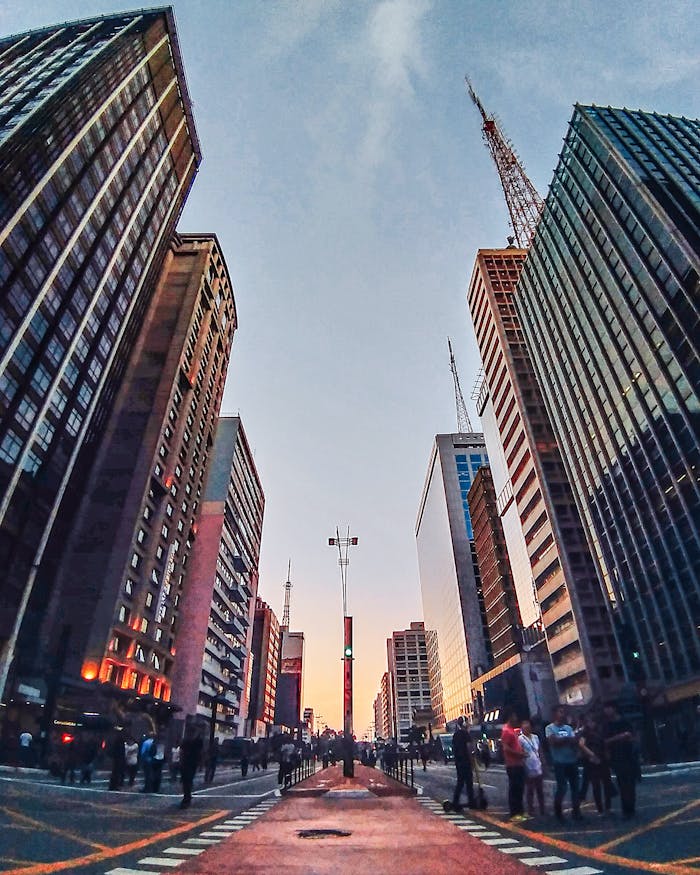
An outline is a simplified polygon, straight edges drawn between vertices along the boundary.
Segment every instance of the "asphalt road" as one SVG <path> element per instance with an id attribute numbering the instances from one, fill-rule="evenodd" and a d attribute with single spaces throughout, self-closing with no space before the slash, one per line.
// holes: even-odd
<path id="1" fill-rule="evenodd" d="M 632 820 L 623 820 L 619 814 L 619 797 L 612 801 L 618 812 L 606 817 L 599 817 L 590 798 L 581 810 L 586 820 L 578 823 L 568 819 L 561 826 L 552 816 L 536 817 L 517 826 L 506 826 L 515 837 L 525 837 L 576 856 L 582 866 L 594 866 L 608 873 L 651 872 L 664 872 L 683 875 L 700 872 L 700 767 L 688 770 L 661 771 L 644 776 L 638 787 L 637 816 Z M 490 804 L 484 815 L 476 813 L 477 817 L 501 823 L 507 822 L 507 780 L 503 767 L 493 766 L 481 776 Z M 427 773 L 419 767 L 415 774 L 415 781 L 424 794 L 438 800 L 451 799 L 454 786 L 454 766 L 429 764 Z M 545 779 L 545 799 L 550 811 L 554 782 Z"/>
<path id="2" fill-rule="evenodd" d="M 106 777 L 99 775 L 91 786 L 62 785 L 54 779 L 4 771 L 0 773 L 0 872 L 25 872 L 29 875 L 58 872 L 78 872 L 85 875 L 100 875 L 115 868 L 131 868 L 146 855 L 156 856 L 174 842 L 179 843 L 272 796 L 277 788 L 277 770 L 271 767 L 267 772 L 250 773 L 243 780 L 237 770 L 219 768 L 213 785 L 204 788 L 200 771 L 191 807 L 181 811 L 179 804 L 182 795 L 179 785 L 171 785 L 165 777 L 159 794 L 142 794 L 137 789 L 109 793 Z"/>

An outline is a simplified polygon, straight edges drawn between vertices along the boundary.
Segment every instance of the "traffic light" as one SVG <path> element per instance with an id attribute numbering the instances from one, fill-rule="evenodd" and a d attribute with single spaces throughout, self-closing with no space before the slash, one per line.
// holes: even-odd
<path id="1" fill-rule="evenodd" d="M 348 644 L 348 645 L 345 646 L 344 651 L 344 657 L 347 658 L 351 658 L 352 656 L 352 646 Z"/>

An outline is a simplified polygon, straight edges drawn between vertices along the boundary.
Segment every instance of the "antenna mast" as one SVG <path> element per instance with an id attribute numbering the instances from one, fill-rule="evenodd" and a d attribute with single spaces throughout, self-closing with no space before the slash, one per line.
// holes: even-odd
<path id="1" fill-rule="evenodd" d="M 533 239 L 538 221 L 544 206 L 544 202 L 527 176 L 522 163 L 511 142 L 503 132 L 494 115 L 486 112 L 468 77 L 464 77 L 468 91 L 483 120 L 482 131 L 484 141 L 491 154 L 496 166 L 502 186 L 513 230 L 518 246 L 523 249 L 528 248 Z"/>
<path id="2" fill-rule="evenodd" d="M 288 563 L 288 571 L 287 580 L 284 585 L 285 593 L 283 614 L 281 627 L 282 626 L 289 632 L 290 620 L 290 600 L 292 584 L 290 579 L 291 567 L 291 558 Z"/>
<path id="3" fill-rule="evenodd" d="M 457 369 L 450 338 L 448 336 L 448 347 L 450 355 L 450 368 L 452 373 L 454 385 L 457 416 L 457 428 L 459 434 L 469 433 L 473 433 L 472 425 L 468 413 L 459 380 Z"/>

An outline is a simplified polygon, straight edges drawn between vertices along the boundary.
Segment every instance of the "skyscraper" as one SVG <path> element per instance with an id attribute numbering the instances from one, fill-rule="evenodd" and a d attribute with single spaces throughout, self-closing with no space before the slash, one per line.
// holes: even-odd
<path id="1" fill-rule="evenodd" d="M 170 701 L 178 642 L 192 633 L 180 616 L 180 601 L 194 578 L 192 558 L 236 320 L 233 290 L 217 238 L 212 234 L 175 236 L 168 252 L 130 360 L 89 473 L 80 490 L 78 505 L 61 557 L 52 574 L 46 569 L 38 576 L 29 615 L 43 618 L 38 648 L 35 629 L 24 627 L 20 639 L 20 661 L 49 676 L 57 666 L 66 690 L 62 704 L 99 711 L 139 695 L 163 702 Z M 85 692 L 83 682 L 94 682 L 95 689 Z"/>
<path id="2" fill-rule="evenodd" d="M 615 621 L 628 672 L 651 692 L 665 685 L 666 703 L 685 699 L 686 720 L 695 720 L 692 696 L 700 693 L 700 320 L 700 121 L 619 109 L 576 105 L 541 220 L 518 285 L 518 313 L 570 481 L 602 575 L 607 606 Z"/>
<path id="3" fill-rule="evenodd" d="M 435 725 L 440 726 L 462 714 L 472 714 L 471 678 L 483 673 L 492 663 L 486 625 L 486 618 L 473 539 L 467 495 L 475 474 L 488 460 L 481 434 L 436 435 L 420 502 L 416 527 L 419 572 L 430 670 L 430 682 Z"/>
<path id="4" fill-rule="evenodd" d="M 425 626 L 423 622 L 412 622 L 409 629 L 401 631 L 394 631 L 391 638 L 387 640 L 388 671 L 392 678 L 395 715 L 395 734 L 398 742 L 404 743 L 409 740 L 408 735 L 414 720 L 414 711 L 430 708 L 431 704 L 430 681 L 428 673 L 428 662 L 425 637 Z"/>
<path id="5" fill-rule="evenodd" d="M 193 546 L 186 587 L 182 595 L 181 622 L 187 633 L 179 642 L 173 682 L 173 700 L 186 715 L 201 715 L 211 719 L 215 699 L 221 696 L 221 710 L 217 710 L 216 734 L 223 738 L 245 734 L 253 669 L 252 642 L 264 508 L 264 494 L 244 429 L 239 416 L 219 417 L 197 523 L 197 537 Z"/>
<path id="6" fill-rule="evenodd" d="M 296 730 L 301 720 L 303 693 L 304 643 L 304 632 L 292 632 L 281 626 L 280 663 L 277 685 L 275 712 L 275 724 Z"/>
<path id="7" fill-rule="evenodd" d="M 469 286 L 468 300 L 484 370 L 484 382 L 479 400 L 479 413 L 485 413 L 485 434 L 494 448 L 494 485 L 509 550 L 513 539 L 519 551 L 516 527 L 522 527 L 530 568 L 522 568 L 515 584 L 522 617 L 532 616 L 532 592 L 536 593 L 560 699 L 570 704 L 585 704 L 597 696 L 614 693 L 623 677 L 615 640 L 596 571 L 540 389 L 515 306 L 515 290 L 527 252 L 510 248 L 502 250 L 479 250 Z"/>
<path id="8" fill-rule="evenodd" d="M 5 572 L 0 597 L 0 694 L 4 686 L 36 575 L 47 555 L 61 550 L 54 524 L 72 514 L 71 484 L 84 477 L 131 354 L 175 225 L 201 159 L 171 10 L 163 9 L 101 17 L 0 39 L 0 564 Z"/>
<path id="9" fill-rule="evenodd" d="M 256 602 L 251 649 L 253 664 L 250 705 L 248 718 L 249 732 L 250 737 L 267 736 L 275 721 L 275 707 L 280 655 L 280 627 L 276 616 L 270 607 L 258 595 Z"/>

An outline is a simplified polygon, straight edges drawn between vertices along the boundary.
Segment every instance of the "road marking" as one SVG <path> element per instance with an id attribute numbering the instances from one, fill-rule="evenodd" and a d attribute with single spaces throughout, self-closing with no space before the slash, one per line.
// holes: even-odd
<path id="1" fill-rule="evenodd" d="M 490 831 L 485 831 L 478 834 L 478 838 L 490 837 L 500 837 L 502 834 L 498 832 Z"/>
<path id="2" fill-rule="evenodd" d="M 216 838 L 214 837 L 223 838 L 225 835 L 225 833 L 219 832 L 207 831 L 200 833 L 200 836 L 204 838 Z"/>
<path id="3" fill-rule="evenodd" d="M 109 850 L 109 846 L 94 842 L 73 833 L 48 824 L 44 821 L 39 821 L 25 815 L 3 806 L 0 806 L 0 811 L 4 812 L 10 819 L 33 827 L 41 832 L 49 832 L 83 845 L 87 845 L 100 851 L 104 851 Z"/>
<path id="4" fill-rule="evenodd" d="M 189 838 L 184 840 L 183 844 L 202 844 L 206 846 L 218 844 L 220 842 L 220 838 L 218 839 L 204 838 Z"/>
<path id="5" fill-rule="evenodd" d="M 530 857 L 522 860 L 521 862 L 529 866 L 538 866 L 551 865 L 568 862 L 565 858 L 554 856 L 544 856 L 540 857 Z"/>
<path id="6" fill-rule="evenodd" d="M 515 847 L 499 848 L 502 853 L 509 854 L 542 853 L 541 849 L 535 847 L 523 845 L 516 845 Z"/>
<path id="7" fill-rule="evenodd" d="M 565 869 L 547 870 L 546 875 L 599 875 L 604 870 L 602 870 L 587 866 L 580 866 L 582 867 L 577 867 Z"/>
<path id="8" fill-rule="evenodd" d="M 606 851 L 614 847 L 653 829 L 691 809 L 700 805 L 700 800 L 694 800 L 674 812 L 672 812 L 635 829 L 628 833 L 613 840 L 600 845 L 595 848 L 596 851 Z"/>
<path id="9" fill-rule="evenodd" d="M 161 866 L 172 867 L 176 867 L 182 864 L 185 860 L 174 859 L 162 857 L 145 857 L 138 861 L 139 865 Z"/>
<path id="10" fill-rule="evenodd" d="M 145 875 L 144 870 L 140 870 L 129 868 L 120 867 L 109 870 L 105 875 Z M 151 875 L 155 875 L 155 873 L 151 873 Z"/>
<path id="11" fill-rule="evenodd" d="M 517 840 L 510 838 L 498 837 L 500 838 L 490 838 L 482 839 L 482 842 L 486 845 L 492 846 L 517 844 Z"/>
<path id="12" fill-rule="evenodd" d="M 194 848 L 174 847 L 164 849 L 162 853 L 176 855 L 182 855 L 186 856 L 191 855 L 196 855 L 200 854 L 204 852 L 205 848 Z"/>

